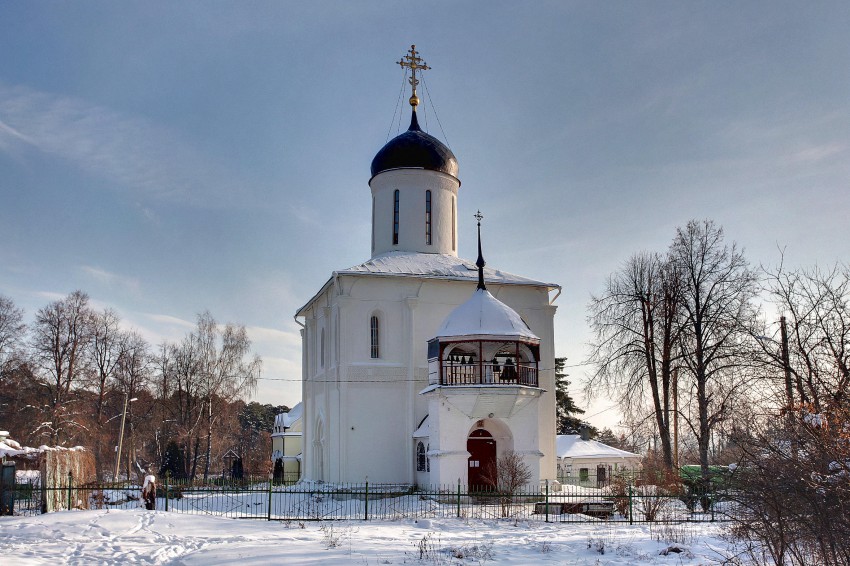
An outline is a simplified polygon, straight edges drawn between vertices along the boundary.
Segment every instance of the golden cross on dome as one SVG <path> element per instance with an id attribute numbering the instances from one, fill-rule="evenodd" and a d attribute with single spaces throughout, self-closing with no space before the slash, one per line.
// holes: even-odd
<path id="1" fill-rule="evenodd" d="M 416 92 L 416 89 L 419 82 L 416 75 L 417 71 L 423 71 L 431 69 L 419 55 L 414 44 L 403 58 L 397 62 L 402 68 L 408 68 L 412 71 L 409 81 L 412 87 L 412 95 L 409 100 L 410 105 L 415 108 L 419 103 L 419 99 Z"/>

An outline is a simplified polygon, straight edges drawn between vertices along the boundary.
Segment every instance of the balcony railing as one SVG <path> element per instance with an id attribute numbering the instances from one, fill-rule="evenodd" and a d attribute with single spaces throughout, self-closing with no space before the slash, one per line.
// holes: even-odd
<path id="1" fill-rule="evenodd" d="M 440 385 L 513 385 L 538 386 L 537 364 L 535 362 L 514 364 L 474 363 L 461 364 L 443 361 Z"/>

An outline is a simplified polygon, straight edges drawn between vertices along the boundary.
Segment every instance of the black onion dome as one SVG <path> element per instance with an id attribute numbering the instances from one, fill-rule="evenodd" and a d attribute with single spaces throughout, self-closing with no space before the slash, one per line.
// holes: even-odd
<path id="1" fill-rule="evenodd" d="M 458 165 L 457 160 L 451 150 L 436 138 L 421 130 L 418 123 L 416 112 L 413 111 L 409 129 L 391 140 L 376 154 L 371 165 L 371 173 L 373 177 L 384 171 L 401 168 L 413 168 L 437 171 L 457 177 L 458 171 Z"/>

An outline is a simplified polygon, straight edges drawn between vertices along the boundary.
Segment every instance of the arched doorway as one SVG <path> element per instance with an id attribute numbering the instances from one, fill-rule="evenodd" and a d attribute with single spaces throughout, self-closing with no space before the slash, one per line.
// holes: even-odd
<path id="1" fill-rule="evenodd" d="M 490 432 L 480 428 L 473 431 L 469 436 L 467 442 L 467 450 L 470 454 L 468 461 L 468 483 L 470 491 L 479 491 L 492 489 L 492 483 L 486 480 L 488 472 L 495 471 L 497 450 L 495 441 Z"/>

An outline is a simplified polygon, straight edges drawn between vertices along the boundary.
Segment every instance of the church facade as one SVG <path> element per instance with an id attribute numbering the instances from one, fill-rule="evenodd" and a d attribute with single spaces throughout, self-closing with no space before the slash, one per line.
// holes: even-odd
<path id="1" fill-rule="evenodd" d="M 500 456 L 512 451 L 521 457 L 532 472 L 532 482 L 556 478 L 553 301 L 561 287 L 485 267 L 479 248 L 478 263 L 458 258 L 458 162 L 449 147 L 420 129 L 417 118 L 416 73 L 427 68 L 413 49 L 401 63 L 412 71 L 411 127 L 385 145 L 373 158 L 370 178 L 372 221 L 370 260 L 336 272 L 295 315 L 302 324 L 303 480 L 342 483 L 371 482 L 428 485 L 462 484 L 471 486 L 486 485 L 486 474 Z"/>

